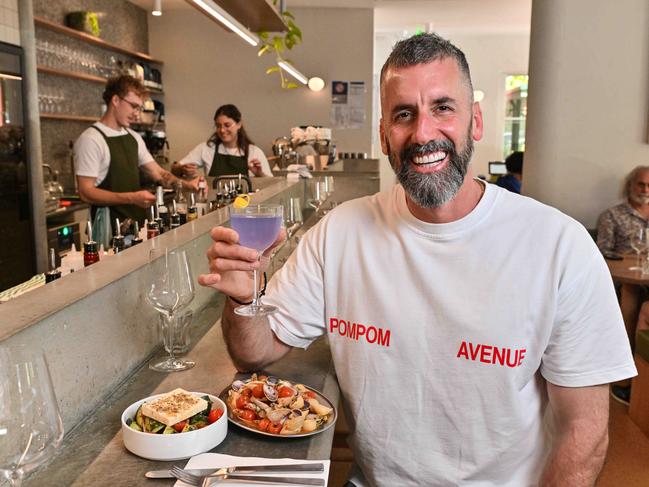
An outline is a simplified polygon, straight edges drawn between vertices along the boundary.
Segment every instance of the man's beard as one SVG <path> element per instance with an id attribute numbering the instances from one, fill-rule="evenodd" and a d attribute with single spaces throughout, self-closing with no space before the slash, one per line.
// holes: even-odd
<path id="1" fill-rule="evenodd" d="M 469 128 L 464 148 L 458 154 L 455 145 L 451 140 L 432 140 L 423 145 L 414 144 L 404 147 L 400 155 L 401 166 L 397 171 L 397 162 L 394 152 L 389 150 L 389 161 L 400 183 L 410 198 L 419 206 L 423 208 L 430 208 L 442 206 L 454 197 L 463 183 L 474 149 L 471 129 Z M 447 153 L 449 160 L 445 168 L 438 172 L 425 174 L 419 173 L 413 168 L 410 159 L 416 156 L 434 152 L 442 150 Z"/>
<path id="2" fill-rule="evenodd" d="M 643 205 L 648 204 L 649 204 L 649 196 L 646 196 L 634 193 L 631 193 L 631 200 L 637 204 Z"/>

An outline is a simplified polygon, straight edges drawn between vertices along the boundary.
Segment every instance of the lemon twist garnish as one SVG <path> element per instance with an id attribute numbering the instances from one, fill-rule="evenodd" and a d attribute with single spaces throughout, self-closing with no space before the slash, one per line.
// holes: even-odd
<path id="1" fill-rule="evenodd" d="M 236 208 L 244 208 L 248 206 L 250 201 L 250 199 L 249 195 L 240 195 L 235 198 L 233 205 Z"/>

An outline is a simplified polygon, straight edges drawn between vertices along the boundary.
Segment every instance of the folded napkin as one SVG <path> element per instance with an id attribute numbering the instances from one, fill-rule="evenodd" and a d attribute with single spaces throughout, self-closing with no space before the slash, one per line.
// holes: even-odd
<path id="1" fill-rule="evenodd" d="M 329 473 L 330 460 L 314 460 L 292 459 L 288 458 L 276 459 L 256 457 L 243 457 L 212 453 L 203 453 L 190 458 L 184 469 L 217 468 L 236 466 L 261 465 L 274 465 L 304 463 L 323 463 L 325 468 L 323 473 L 307 472 L 287 472 L 283 473 L 261 472 L 251 475 L 285 477 L 300 477 L 319 478 L 323 479 L 326 487 Z M 251 484 L 240 481 L 229 483 L 224 481 L 222 485 L 236 485 L 240 487 L 257 487 L 261 484 Z M 189 485 L 179 480 L 174 485 L 174 487 L 189 487 Z"/>

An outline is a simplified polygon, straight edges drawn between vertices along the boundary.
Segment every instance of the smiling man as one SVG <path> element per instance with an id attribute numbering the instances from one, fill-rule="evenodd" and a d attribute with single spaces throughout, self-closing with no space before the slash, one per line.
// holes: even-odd
<path id="1" fill-rule="evenodd" d="M 83 132 L 76 141 L 74 147 L 75 170 L 81 199 L 91 204 L 94 212 L 97 207 L 106 206 L 110 207 L 112 225 L 117 217 L 124 221 L 127 217 L 144 224 L 145 210 L 155 202 L 155 195 L 141 188 L 140 179 L 141 170 L 154 181 L 170 188 L 178 179 L 158 165 L 148 151 L 142 137 L 130 128 L 131 124 L 136 123 L 143 108 L 144 88 L 140 81 L 130 76 L 124 75 L 109 80 L 102 96 L 107 108 L 101 119 Z M 197 191 L 197 181 L 182 181 L 185 189 Z"/>
<path id="2" fill-rule="evenodd" d="M 198 280 L 229 295 L 221 323 L 233 361 L 240 370 L 254 370 L 280 358 L 292 347 L 306 348 L 321 335 L 327 335 L 350 426 L 355 466 L 349 486 L 403 486 L 592 487 L 603 464 L 607 447 L 608 383 L 636 374 L 608 269 L 584 227 L 555 209 L 471 177 L 470 164 L 474 141 L 481 139 L 483 124 L 480 106 L 473 101 L 470 74 L 463 52 L 435 34 L 423 34 L 397 43 L 381 72 L 381 142 L 401 183 L 388 191 L 339 205 L 304 236 L 294 253 L 269 283 L 265 301 L 278 307 L 280 311 L 263 319 L 247 319 L 234 314 L 235 301 L 250 301 L 250 269 L 259 265 L 256 252 L 238 245 L 238 235 L 231 229 L 215 228 L 211 234 L 215 242 L 208 251 L 211 272 Z"/>

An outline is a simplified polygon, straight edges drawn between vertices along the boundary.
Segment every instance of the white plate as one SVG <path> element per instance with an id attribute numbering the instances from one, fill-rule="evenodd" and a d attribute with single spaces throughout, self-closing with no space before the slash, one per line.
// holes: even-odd
<path id="1" fill-rule="evenodd" d="M 164 394 L 159 394 L 138 401 L 126 408 L 121 417 L 123 439 L 125 447 L 134 454 L 147 459 L 165 461 L 171 461 L 185 459 L 195 455 L 209 451 L 222 442 L 226 436 L 228 423 L 225 413 L 215 422 L 201 429 L 177 434 L 156 434 L 137 431 L 129 427 L 126 423 L 127 418 L 135 419 L 135 415 L 139 406 L 145 402 L 149 402 Z M 209 396 L 213 403 L 212 407 L 222 409 L 226 414 L 227 408 L 224 402 L 214 395 L 200 392 L 191 392 L 198 397 Z"/>
<path id="2" fill-rule="evenodd" d="M 308 386 L 304 385 L 305 388 L 314 393 L 319 403 L 331 408 L 333 411 L 322 428 L 316 430 L 311 432 L 296 434 L 276 434 L 265 431 L 261 431 L 235 416 L 230 409 L 226 407 L 228 420 L 234 424 L 242 428 L 262 435 L 281 438 L 298 438 L 310 436 L 321 433 L 325 431 L 334 425 L 337 419 L 337 409 L 329 399 L 320 392 Z M 219 398 L 225 403 L 228 396 L 228 392 L 232 386 L 228 386 L 219 394 Z M 279 379 L 286 380 L 292 384 L 298 383 L 287 379 Z M 249 383 L 249 379 L 242 382 Z"/>

